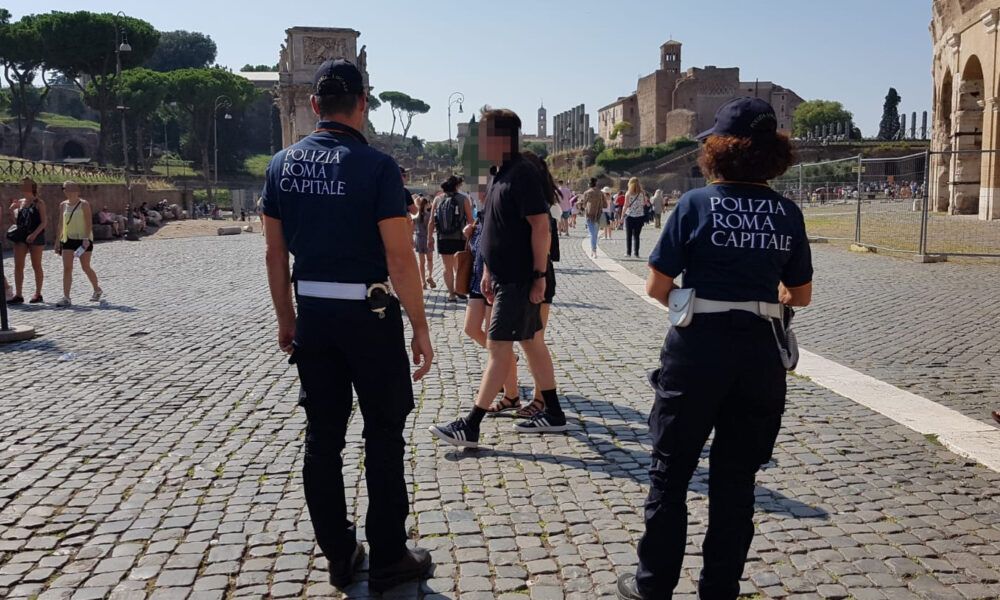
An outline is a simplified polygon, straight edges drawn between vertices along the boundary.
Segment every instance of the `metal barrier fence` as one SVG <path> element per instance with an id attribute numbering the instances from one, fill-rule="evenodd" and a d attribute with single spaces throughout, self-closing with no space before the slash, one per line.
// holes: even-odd
<path id="1" fill-rule="evenodd" d="M 80 183 L 137 183 L 152 186 L 170 187 L 171 180 L 167 177 L 155 175 L 127 173 L 119 168 L 77 164 L 54 163 L 13 158 L 0 158 L 0 181 L 17 182 L 24 177 L 31 177 L 42 183 L 72 179 Z"/>
<path id="2" fill-rule="evenodd" d="M 1000 219 L 984 220 L 977 215 L 958 215 L 937 200 L 942 194 L 953 199 L 957 193 L 968 207 L 980 201 L 979 181 L 957 181 L 945 175 L 944 179 L 934 180 L 932 171 L 948 173 L 947 164 L 955 170 L 958 152 L 940 153 L 925 152 L 902 157 L 865 159 L 861 156 L 839 160 L 797 165 L 772 183 L 775 189 L 798 203 L 804 215 L 810 237 L 849 241 L 859 245 L 890 251 L 923 255 L 1000 257 Z M 967 159 L 961 172 L 974 172 L 978 180 L 983 152 L 976 150 L 979 161 Z M 931 195 L 939 204 L 932 207 Z M 964 196 L 961 186 L 969 187 Z M 938 186 L 932 190 L 932 181 Z"/>

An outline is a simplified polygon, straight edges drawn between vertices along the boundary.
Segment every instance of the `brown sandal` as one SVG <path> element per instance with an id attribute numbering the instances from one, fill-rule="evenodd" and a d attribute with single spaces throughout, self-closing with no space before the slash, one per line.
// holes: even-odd
<path id="1" fill-rule="evenodd" d="M 501 399 L 495 400 L 491 406 L 487 410 L 487 416 L 502 416 L 512 411 L 517 411 L 521 410 L 520 397 L 510 398 L 502 395 Z"/>
<path id="2" fill-rule="evenodd" d="M 517 411 L 516 418 L 528 419 L 545 410 L 545 405 L 544 400 L 535 398 L 531 403 Z"/>

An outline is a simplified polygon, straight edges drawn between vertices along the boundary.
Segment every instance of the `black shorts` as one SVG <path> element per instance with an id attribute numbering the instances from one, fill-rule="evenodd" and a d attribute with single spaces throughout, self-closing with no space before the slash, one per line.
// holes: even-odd
<path id="1" fill-rule="evenodd" d="M 438 253 L 442 255 L 453 255 L 466 249 L 466 243 L 464 239 L 441 239 L 439 238 L 437 242 L 438 249 Z"/>
<path id="2" fill-rule="evenodd" d="M 471 300 L 484 300 L 485 302 L 485 296 L 480 293 L 474 292 L 470 292 L 467 297 Z"/>
<path id="3" fill-rule="evenodd" d="M 492 316 L 488 332 L 488 339 L 495 341 L 524 341 L 531 340 L 542 327 L 540 305 L 530 302 L 530 292 L 532 285 L 531 281 L 520 283 L 494 283 L 494 299 Z"/>
<path id="4" fill-rule="evenodd" d="M 544 301 L 543 299 L 543 304 L 552 304 L 553 302 L 556 291 L 556 280 L 553 266 L 550 262 L 546 275 L 546 287 Z"/>
<path id="5" fill-rule="evenodd" d="M 68 239 L 62 243 L 62 250 L 66 250 L 73 251 L 81 247 L 83 240 L 75 239 Z M 85 252 L 93 252 L 94 245 L 91 240 Z"/>

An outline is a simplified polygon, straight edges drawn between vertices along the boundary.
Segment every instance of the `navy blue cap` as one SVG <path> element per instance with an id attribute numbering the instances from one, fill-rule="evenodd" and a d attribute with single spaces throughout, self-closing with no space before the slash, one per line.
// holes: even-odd
<path id="1" fill-rule="evenodd" d="M 715 123 L 712 128 L 698 135 L 696 139 L 700 141 L 712 135 L 739 137 L 747 138 L 763 134 L 774 134 L 777 130 L 777 121 L 774 109 L 768 102 L 760 98 L 742 97 L 730 101 L 720 107 L 715 116 Z"/>
<path id="2" fill-rule="evenodd" d="M 344 59 L 326 60 L 317 70 L 314 77 L 314 94 L 319 96 L 328 95 L 359 94 L 364 93 L 364 86 L 363 77 L 359 69 L 352 63 Z"/>

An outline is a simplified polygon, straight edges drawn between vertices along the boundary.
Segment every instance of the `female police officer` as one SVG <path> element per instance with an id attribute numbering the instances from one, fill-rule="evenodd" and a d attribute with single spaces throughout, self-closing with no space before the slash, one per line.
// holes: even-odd
<path id="1" fill-rule="evenodd" d="M 783 173 L 793 160 L 790 142 L 778 130 L 773 108 L 761 99 L 739 98 L 718 109 L 714 128 L 698 137 L 704 141 L 700 165 L 712 183 L 684 195 L 671 215 L 649 260 L 648 294 L 671 309 L 671 327 L 661 353 L 661 367 L 649 376 L 657 395 L 649 420 L 652 442 L 651 487 L 645 506 L 646 532 L 638 545 L 639 572 L 620 577 L 618 597 L 629 600 L 669 599 L 679 579 L 686 542 L 686 492 L 703 447 L 713 428 L 715 433 L 710 454 L 709 493 L 709 523 L 703 546 L 704 564 L 698 587 L 701 600 L 735 599 L 754 530 L 753 521 L 755 475 L 760 466 L 770 460 L 785 404 L 785 369 L 791 367 L 785 328 L 791 313 L 784 307 L 808 305 L 811 295 L 812 264 L 802 214 L 795 204 L 772 190 L 765 182 Z M 683 290 L 677 290 L 673 280 L 683 274 Z"/>

